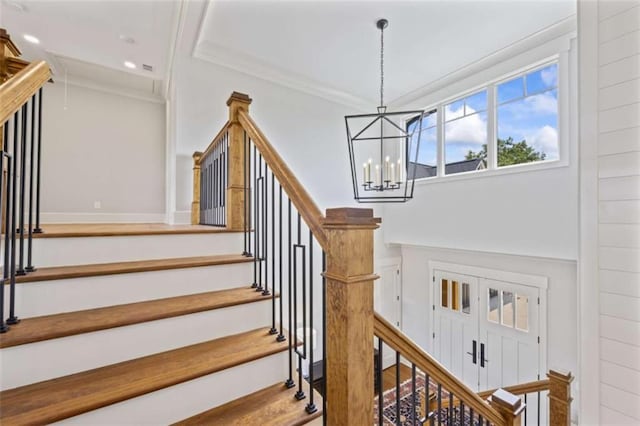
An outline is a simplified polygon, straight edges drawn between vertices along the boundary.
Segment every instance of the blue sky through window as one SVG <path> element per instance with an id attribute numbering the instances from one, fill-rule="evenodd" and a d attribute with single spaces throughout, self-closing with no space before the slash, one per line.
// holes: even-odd
<path id="1" fill-rule="evenodd" d="M 501 139 L 512 138 L 516 143 L 524 140 L 537 151 L 546 154 L 545 160 L 554 160 L 559 158 L 558 149 L 558 102 L 557 79 L 558 67 L 555 63 L 496 85 L 496 106 L 497 137 Z M 443 106 L 445 126 L 445 160 L 446 164 L 463 160 L 469 151 L 479 152 L 487 141 L 487 90 L 483 90 Z M 437 163 L 437 112 L 423 119 L 418 162 L 435 167 Z M 417 131 L 412 142 L 415 146 Z"/>

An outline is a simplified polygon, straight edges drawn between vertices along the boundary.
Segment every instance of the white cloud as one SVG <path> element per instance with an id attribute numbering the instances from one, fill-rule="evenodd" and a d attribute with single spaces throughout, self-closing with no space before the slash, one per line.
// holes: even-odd
<path id="1" fill-rule="evenodd" d="M 526 138 L 527 142 L 538 151 L 544 152 L 546 155 L 546 159 L 554 159 L 558 158 L 558 133 L 556 128 L 546 125 L 545 125 L 534 133 Z"/>
<path id="2" fill-rule="evenodd" d="M 474 114 L 445 124 L 445 139 L 447 143 L 468 143 L 480 145 L 487 143 L 487 124 L 485 114 Z M 459 117 L 463 115 L 463 107 L 456 110 L 451 110 L 448 106 L 446 112 L 446 117 Z M 468 114 L 475 112 L 471 109 L 467 108 Z"/>
<path id="3" fill-rule="evenodd" d="M 525 98 L 524 102 L 528 113 L 533 114 L 538 114 L 540 115 L 557 113 L 558 109 L 557 103 L 557 99 L 552 92 L 546 92 L 541 94 Z"/>
<path id="4" fill-rule="evenodd" d="M 557 67 L 555 66 L 551 66 L 541 71 L 541 78 L 544 83 L 547 87 L 553 87 L 557 86 Z"/>

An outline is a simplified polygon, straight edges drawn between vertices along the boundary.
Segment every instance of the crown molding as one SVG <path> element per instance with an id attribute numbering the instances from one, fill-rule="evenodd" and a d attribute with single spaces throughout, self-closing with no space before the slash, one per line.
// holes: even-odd
<path id="1" fill-rule="evenodd" d="M 555 40 L 559 40 L 558 50 L 570 50 L 570 38 L 575 38 L 577 34 L 577 15 L 573 15 L 515 42 L 463 67 L 456 70 L 419 88 L 413 90 L 389 102 L 389 106 L 394 107 L 410 104 L 432 93 L 487 69 L 497 64 L 529 51 L 541 45 Z"/>
<path id="2" fill-rule="evenodd" d="M 377 103 L 373 100 L 364 99 L 325 85 L 321 83 L 294 73 L 285 71 L 250 55 L 243 54 L 200 38 L 193 50 L 194 57 L 229 69 L 312 95 L 365 112 Z"/>

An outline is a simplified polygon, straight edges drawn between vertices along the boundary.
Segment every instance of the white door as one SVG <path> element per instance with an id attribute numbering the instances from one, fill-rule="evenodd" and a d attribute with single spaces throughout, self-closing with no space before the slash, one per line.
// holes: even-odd
<path id="1" fill-rule="evenodd" d="M 434 329 L 433 340 L 435 357 L 450 371 L 473 389 L 478 388 L 478 323 L 478 310 L 477 295 L 478 281 L 476 277 L 435 270 L 434 275 Z"/>
<path id="2" fill-rule="evenodd" d="M 379 266 L 376 269 L 380 278 L 374 282 L 374 309 L 388 321 L 399 329 L 401 325 L 401 293 L 400 264 L 388 264 Z M 383 369 L 395 364 L 395 351 L 386 345 L 383 346 Z M 375 346 L 378 343 L 374 342 Z"/>
<path id="3" fill-rule="evenodd" d="M 481 390 L 491 389 L 539 380 L 540 374 L 539 292 L 538 288 L 495 280 L 479 279 L 479 340 L 480 344 L 479 355 L 479 386 Z M 542 420 L 546 418 L 546 397 L 533 394 L 527 398 L 527 421 L 537 425 L 538 409 Z"/>

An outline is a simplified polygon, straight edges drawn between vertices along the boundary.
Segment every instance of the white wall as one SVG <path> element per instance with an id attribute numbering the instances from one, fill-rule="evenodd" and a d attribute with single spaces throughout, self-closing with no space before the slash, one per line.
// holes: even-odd
<path id="1" fill-rule="evenodd" d="M 43 222 L 163 221 L 165 208 L 164 204 L 165 166 L 165 130 L 164 105 L 68 84 L 66 98 L 64 82 L 45 85 L 43 106 L 42 189 L 42 210 Z M 102 204 L 100 209 L 93 208 L 96 200 Z"/>
<path id="2" fill-rule="evenodd" d="M 599 407 L 585 407 L 594 419 L 599 416 L 599 424 L 640 424 L 640 4 L 636 1 L 601 1 L 595 2 L 582 2 L 582 8 L 580 41 L 583 45 L 584 58 L 581 62 L 581 83 L 584 89 L 581 147 L 582 151 L 592 154 L 582 165 L 581 171 L 583 182 L 589 191 L 582 191 L 588 202 L 582 204 L 581 214 L 586 225 L 582 228 L 583 248 L 583 266 L 580 273 L 593 275 L 582 289 L 586 295 L 584 309 L 599 309 L 598 320 L 593 319 L 593 311 L 582 312 L 584 317 L 591 317 L 589 325 L 595 321 L 595 328 L 584 330 L 585 342 L 593 350 L 593 337 L 599 341 L 598 357 L 583 357 L 584 369 L 589 369 L 597 381 L 591 388 L 590 401 L 599 401 Z"/>
<path id="3" fill-rule="evenodd" d="M 178 51 L 176 74 L 177 119 L 176 124 L 176 211 L 189 210 L 192 196 L 191 157 L 194 151 L 204 150 L 229 117 L 226 102 L 232 92 L 236 91 L 248 94 L 253 100 L 249 113 L 321 209 L 354 205 L 344 119 L 344 115 L 359 112 L 351 108 L 231 70 L 191 56 L 193 43 L 196 38 L 202 3 L 192 1 L 188 5 L 185 29 Z"/>
<path id="4" fill-rule="evenodd" d="M 577 259 L 577 216 L 578 208 L 576 106 L 577 95 L 575 85 L 561 75 L 560 109 L 565 108 L 569 112 L 566 122 L 560 122 L 560 144 L 566 144 L 568 165 L 555 168 L 500 175 L 478 175 L 462 179 L 458 176 L 417 182 L 413 199 L 410 203 L 385 206 L 384 219 L 386 225 L 384 240 L 390 243 L 410 244 L 567 259 Z M 493 59 L 489 58 L 480 70 L 471 66 L 466 74 L 436 88 L 429 94 L 413 101 L 407 108 L 425 108 L 445 99 L 475 88 L 504 75 L 561 52 L 561 64 L 569 67 L 567 75 L 576 75 L 575 48 L 570 50 L 573 26 L 569 24 L 568 33 L 551 39 L 544 34 L 537 38 L 537 43 L 528 42 L 514 45 Z"/>

